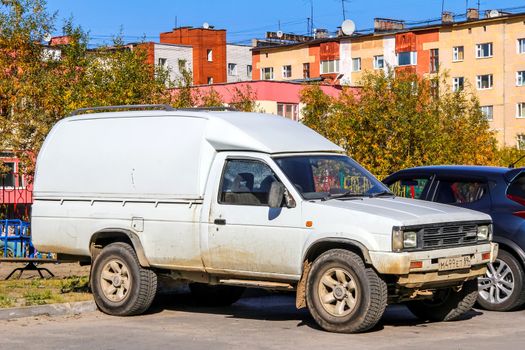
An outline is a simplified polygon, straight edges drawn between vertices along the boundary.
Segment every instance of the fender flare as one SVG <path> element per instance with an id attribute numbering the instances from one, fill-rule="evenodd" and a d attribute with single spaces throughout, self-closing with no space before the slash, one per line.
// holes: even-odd
<path id="1" fill-rule="evenodd" d="M 91 237 L 89 247 L 91 252 L 93 252 L 95 248 L 95 241 L 102 237 L 110 239 L 112 238 L 112 233 L 114 238 L 125 236 L 129 239 L 137 255 L 140 265 L 144 267 L 150 267 L 150 264 L 146 256 L 140 239 L 138 235 L 132 231 L 127 229 L 117 228 L 108 228 L 97 231 Z"/>
<path id="2" fill-rule="evenodd" d="M 302 261 L 305 261 L 313 249 L 322 244 L 327 243 L 333 243 L 344 244 L 352 246 L 360 250 L 364 259 L 365 263 L 370 264 L 372 263 L 369 252 L 368 248 L 361 243 L 355 240 L 351 239 L 332 237 L 327 237 L 325 238 L 321 238 L 311 243 L 308 247 L 303 254 Z"/>

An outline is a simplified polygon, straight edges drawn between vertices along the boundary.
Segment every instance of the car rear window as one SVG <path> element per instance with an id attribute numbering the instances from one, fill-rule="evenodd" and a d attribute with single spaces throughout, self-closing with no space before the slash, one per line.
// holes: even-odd
<path id="1" fill-rule="evenodd" d="M 462 204 L 475 202 L 481 199 L 488 191 L 488 187 L 486 183 L 478 181 L 447 181 L 441 180 L 436 194 L 435 201 L 447 204 Z"/>
<path id="2" fill-rule="evenodd" d="M 507 195 L 508 195 L 525 199 L 525 172 L 523 172 L 514 178 L 510 184 L 507 189 Z"/>

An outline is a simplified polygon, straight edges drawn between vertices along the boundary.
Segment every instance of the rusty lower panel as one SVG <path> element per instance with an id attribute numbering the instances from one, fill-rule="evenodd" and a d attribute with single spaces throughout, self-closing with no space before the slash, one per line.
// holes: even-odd
<path id="1" fill-rule="evenodd" d="M 298 283 L 297 287 L 296 298 L 296 308 L 299 309 L 306 307 L 306 284 L 309 272 L 311 268 L 312 263 L 307 260 L 305 260 L 303 264 L 303 272 L 301 278 Z"/>
<path id="2" fill-rule="evenodd" d="M 487 269 L 486 265 L 479 265 L 466 270 L 436 272 L 414 273 L 400 276 L 397 282 L 398 285 L 407 288 L 434 288 L 453 284 L 457 283 L 461 283 L 485 274 Z"/>

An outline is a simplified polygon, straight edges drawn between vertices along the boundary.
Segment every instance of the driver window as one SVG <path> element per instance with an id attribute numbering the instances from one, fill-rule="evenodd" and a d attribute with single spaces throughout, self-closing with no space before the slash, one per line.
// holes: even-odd
<path id="1" fill-rule="evenodd" d="M 271 169 L 265 164 L 259 161 L 245 160 L 227 160 L 221 183 L 219 199 L 219 203 L 224 204 L 262 206 L 268 206 L 268 197 L 271 184 L 278 179 Z"/>

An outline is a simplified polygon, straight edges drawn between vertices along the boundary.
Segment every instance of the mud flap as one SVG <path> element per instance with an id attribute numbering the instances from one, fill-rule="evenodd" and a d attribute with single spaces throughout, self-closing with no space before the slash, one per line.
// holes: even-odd
<path id="1" fill-rule="evenodd" d="M 311 268 L 312 263 L 307 260 L 303 262 L 303 272 L 301 278 L 298 283 L 297 287 L 296 298 L 296 308 L 299 309 L 307 307 L 306 302 L 306 284 L 309 272 Z"/>

